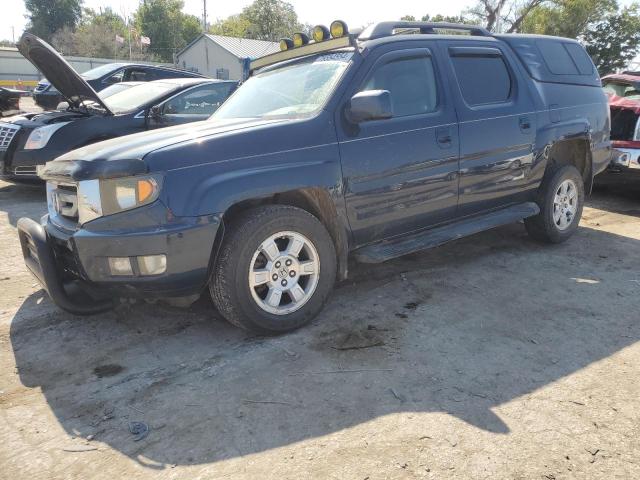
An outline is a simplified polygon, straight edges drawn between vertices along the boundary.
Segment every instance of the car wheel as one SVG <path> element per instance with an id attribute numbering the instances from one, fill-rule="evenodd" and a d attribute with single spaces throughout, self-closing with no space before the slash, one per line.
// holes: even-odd
<path id="1" fill-rule="evenodd" d="M 330 235 L 318 219 L 306 211 L 295 207 L 280 205 L 268 205 L 243 212 L 237 219 L 233 219 L 226 232 L 209 284 L 210 291 L 214 304 L 223 317 L 236 326 L 263 334 L 277 334 L 297 329 L 314 318 L 322 308 L 334 285 L 337 263 L 334 245 Z"/>
<path id="2" fill-rule="evenodd" d="M 577 230 L 583 209 L 584 201 L 584 182 L 577 168 L 572 165 L 559 166 L 548 172 L 544 179 L 538 195 L 538 204 L 541 210 L 538 215 L 525 219 L 525 226 L 530 236 L 537 240 L 552 243 L 560 243 L 565 241 Z"/>

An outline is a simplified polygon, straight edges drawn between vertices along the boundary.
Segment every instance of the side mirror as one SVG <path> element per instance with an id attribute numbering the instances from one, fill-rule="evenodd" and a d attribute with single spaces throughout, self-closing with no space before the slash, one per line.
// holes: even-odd
<path id="1" fill-rule="evenodd" d="M 393 110 L 391 100 L 391 93 L 387 90 L 370 90 L 360 92 L 356 94 L 351 98 L 349 106 L 347 109 L 347 118 L 353 123 L 360 123 L 375 120 L 393 118 Z"/>
<path id="2" fill-rule="evenodd" d="M 150 108 L 149 112 L 149 116 L 154 119 L 157 120 L 161 118 L 162 114 L 162 109 L 160 105 L 155 105 Z"/>

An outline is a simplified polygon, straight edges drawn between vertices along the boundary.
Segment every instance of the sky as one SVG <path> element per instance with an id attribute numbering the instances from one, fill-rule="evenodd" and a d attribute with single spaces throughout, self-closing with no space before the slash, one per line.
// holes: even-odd
<path id="1" fill-rule="evenodd" d="M 329 24 L 336 19 L 343 19 L 349 26 L 356 27 L 366 25 L 375 21 L 394 20 L 406 15 L 414 15 L 417 19 L 427 13 L 434 14 L 455 15 L 474 3 L 473 0 L 449 0 L 445 2 L 432 2 L 421 0 L 396 0 L 389 2 L 377 0 L 288 0 L 294 7 L 302 23 L 317 24 Z M 24 0 L 0 0 L 2 15 L 0 21 L 0 39 L 12 40 L 13 30 L 17 41 L 27 22 L 25 16 Z M 208 19 L 211 24 L 216 18 L 225 18 L 232 14 L 238 13 L 253 0 L 233 0 L 224 2 L 217 0 L 207 0 Z M 139 0 L 84 0 L 84 6 L 97 10 L 101 7 L 110 7 L 118 13 L 132 13 L 137 7 Z M 184 12 L 202 17 L 203 0 L 185 0 Z"/>

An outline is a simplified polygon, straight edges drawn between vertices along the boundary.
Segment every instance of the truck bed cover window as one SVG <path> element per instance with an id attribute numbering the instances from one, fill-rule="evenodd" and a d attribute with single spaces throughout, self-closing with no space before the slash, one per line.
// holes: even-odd
<path id="1" fill-rule="evenodd" d="M 505 34 L 495 36 L 509 45 L 516 53 L 527 69 L 532 78 L 539 81 L 551 83 L 562 83 L 597 87 L 601 86 L 600 78 L 588 54 L 578 42 L 564 38 L 533 35 L 513 35 Z"/>

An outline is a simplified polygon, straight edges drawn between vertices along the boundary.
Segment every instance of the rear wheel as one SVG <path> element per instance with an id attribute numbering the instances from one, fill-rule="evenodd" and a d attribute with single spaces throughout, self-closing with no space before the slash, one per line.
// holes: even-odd
<path id="1" fill-rule="evenodd" d="M 543 181 L 538 197 L 538 203 L 541 210 L 538 215 L 525 219 L 525 226 L 529 234 L 537 240 L 552 243 L 560 243 L 568 239 L 577 229 L 582 214 L 584 201 L 584 185 L 582 177 L 576 167 L 572 165 L 563 165 L 555 168 L 548 173 Z"/>
<path id="2" fill-rule="evenodd" d="M 298 328 L 311 320 L 321 309 L 333 286 L 336 274 L 336 255 L 331 237 L 318 219 L 304 210 L 292 206 L 269 205 L 244 212 L 232 222 L 225 236 L 210 283 L 210 291 L 217 309 L 228 321 L 244 329 L 270 334 L 285 332 Z"/>

